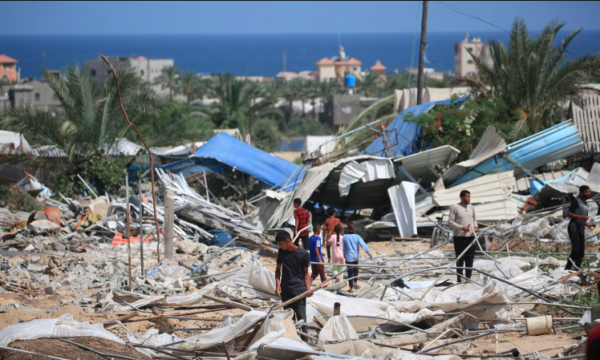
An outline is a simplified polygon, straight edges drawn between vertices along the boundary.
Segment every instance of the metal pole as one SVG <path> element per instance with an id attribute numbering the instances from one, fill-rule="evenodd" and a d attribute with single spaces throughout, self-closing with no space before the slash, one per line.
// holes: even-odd
<path id="1" fill-rule="evenodd" d="M 143 251 L 144 245 L 143 247 L 144 242 L 143 229 L 143 213 L 142 196 L 142 192 L 141 188 L 142 184 L 141 176 L 138 180 L 138 191 L 140 203 L 139 214 L 140 237 L 140 251 L 141 269 L 141 273 L 143 276 L 144 272 L 144 256 Z"/>
<path id="2" fill-rule="evenodd" d="M 165 203 L 164 226 L 164 259 L 169 263 L 173 258 L 173 249 L 174 227 L 174 195 L 173 190 L 165 190 L 164 199 Z"/>
<path id="3" fill-rule="evenodd" d="M 128 174 L 126 171 L 125 183 L 126 181 L 126 207 L 127 205 L 126 212 L 126 231 L 128 251 L 128 261 L 129 283 L 129 291 L 132 291 L 132 284 L 131 261 L 131 248 L 130 225 L 130 212 L 129 193 L 129 189 Z"/>
<path id="4" fill-rule="evenodd" d="M 417 105 L 422 104 L 423 100 L 424 76 L 424 60 L 426 45 L 426 33 L 427 25 L 428 5 L 428 1 L 423 1 L 422 23 L 420 45 L 420 52 L 419 59 L 418 78 L 417 101 Z"/>

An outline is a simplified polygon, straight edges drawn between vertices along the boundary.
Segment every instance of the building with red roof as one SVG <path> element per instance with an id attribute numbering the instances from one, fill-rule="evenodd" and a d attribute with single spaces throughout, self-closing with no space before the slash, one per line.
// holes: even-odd
<path id="1" fill-rule="evenodd" d="M 354 75 L 360 77 L 361 75 L 361 68 L 362 62 L 354 58 L 348 59 L 344 51 L 344 49 L 340 44 L 339 55 L 329 58 L 324 58 L 317 62 L 317 78 L 321 81 L 333 79 L 343 79 L 345 75 Z"/>
<path id="2" fill-rule="evenodd" d="M 386 79 L 385 74 L 386 67 L 379 61 L 381 60 L 377 60 L 375 64 L 375 65 L 370 68 L 372 72 L 377 73 L 380 78 L 384 80 Z"/>
<path id="3" fill-rule="evenodd" d="M 20 81 L 20 70 L 16 68 L 17 60 L 3 54 L 0 54 L 0 80 L 14 82 Z"/>

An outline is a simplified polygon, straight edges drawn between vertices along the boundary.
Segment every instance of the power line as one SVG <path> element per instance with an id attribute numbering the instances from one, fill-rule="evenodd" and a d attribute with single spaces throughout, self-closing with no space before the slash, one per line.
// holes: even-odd
<path id="1" fill-rule="evenodd" d="M 457 10 L 451 7 L 445 3 L 441 1 L 438 1 L 438 2 L 451 10 L 461 15 L 476 19 L 494 27 L 504 31 L 508 33 L 510 33 L 510 31 L 494 24 L 483 19 L 479 17 L 467 14 Z M 571 52 L 572 51 L 565 50 L 565 53 L 578 56 L 585 56 L 580 54 L 579 54 Z"/>
<path id="2" fill-rule="evenodd" d="M 445 3 L 441 1 L 437 1 L 441 4 L 445 6 L 451 10 L 461 15 L 476 19 L 494 27 L 495 27 L 508 33 L 510 33 L 510 31 L 494 24 L 487 21 L 479 17 L 467 14 L 459 11 L 451 7 Z"/>

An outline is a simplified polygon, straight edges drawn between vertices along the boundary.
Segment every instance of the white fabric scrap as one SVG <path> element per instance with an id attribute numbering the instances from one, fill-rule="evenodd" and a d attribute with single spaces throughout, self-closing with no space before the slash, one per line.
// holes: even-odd
<path id="1" fill-rule="evenodd" d="M 318 341 L 319 346 L 328 343 L 334 343 L 352 340 L 358 340 L 358 335 L 350 322 L 344 313 L 341 313 L 337 316 L 333 316 L 329 318 L 321 331 L 319 332 Z"/>

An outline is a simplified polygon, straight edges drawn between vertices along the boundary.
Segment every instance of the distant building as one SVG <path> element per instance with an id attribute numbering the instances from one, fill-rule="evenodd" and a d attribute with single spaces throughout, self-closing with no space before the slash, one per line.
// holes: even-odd
<path id="1" fill-rule="evenodd" d="M 359 95 L 337 94 L 333 95 L 329 95 L 327 102 L 324 103 L 324 111 L 320 115 L 320 122 L 327 124 L 337 130 L 340 126 L 349 124 L 364 110 L 378 100 L 377 98 L 364 97 Z"/>
<path id="2" fill-rule="evenodd" d="M 32 81 L 24 84 L 11 85 L 3 86 L 0 90 L 0 114 L 11 108 L 19 108 L 28 107 L 45 112 L 58 113 L 62 111 L 62 105 L 55 93 L 46 82 L 40 81 Z"/>
<path id="3" fill-rule="evenodd" d="M 280 81 L 284 81 L 282 80 L 289 81 L 298 78 L 298 74 L 294 72 L 281 72 L 276 75 L 276 79 Z"/>
<path id="4" fill-rule="evenodd" d="M 240 80 L 245 80 L 257 82 L 271 82 L 273 81 L 273 77 L 258 76 L 235 76 L 235 79 Z M 204 77 L 209 79 L 213 77 L 209 76 L 211 75 Z"/>
<path id="5" fill-rule="evenodd" d="M 426 78 L 428 78 L 438 80 L 443 80 L 446 73 L 436 72 L 434 68 L 424 68 L 424 74 Z M 414 77 L 415 81 L 415 83 L 418 75 L 418 68 L 406 68 L 405 67 L 404 72 L 408 74 L 412 74 Z"/>
<path id="6" fill-rule="evenodd" d="M 115 69 L 131 69 L 145 81 L 151 84 L 153 89 L 158 93 L 168 92 L 168 90 L 159 85 L 154 85 L 157 78 L 161 75 L 164 68 L 174 66 L 174 59 L 148 59 L 142 56 L 136 58 L 131 56 L 122 57 L 120 56 L 107 57 Z M 112 76 L 110 69 L 103 60 L 101 58 L 94 60 L 85 60 L 84 65 L 84 71 L 90 78 L 95 80 L 99 83 L 103 83 L 107 79 Z"/>
<path id="7" fill-rule="evenodd" d="M 348 59 L 343 48 L 340 44 L 339 55 L 331 58 L 324 58 L 317 62 L 317 79 L 320 81 L 324 81 L 332 79 L 343 79 L 346 74 L 353 75 L 360 77 L 361 75 L 361 68 L 362 62 L 354 58 Z"/>
<path id="8" fill-rule="evenodd" d="M 17 60 L 11 58 L 3 54 L 0 54 L 0 80 L 12 82 L 20 82 L 20 69 L 17 69 L 16 64 L 17 64 Z"/>
<path id="9" fill-rule="evenodd" d="M 483 43 L 479 37 L 472 37 L 469 41 L 469 34 L 465 32 L 465 37 L 462 42 L 455 44 L 454 60 L 455 76 L 459 77 L 463 77 L 467 75 L 475 75 L 479 73 L 472 57 L 469 53 L 469 51 L 474 55 L 481 58 L 488 63 L 491 60 L 488 47 L 487 45 Z"/>
<path id="10" fill-rule="evenodd" d="M 372 72 L 378 74 L 379 78 L 380 78 L 385 81 L 386 79 L 385 73 L 386 67 L 379 61 L 381 60 L 377 60 L 375 64 L 375 65 L 370 68 Z"/>

